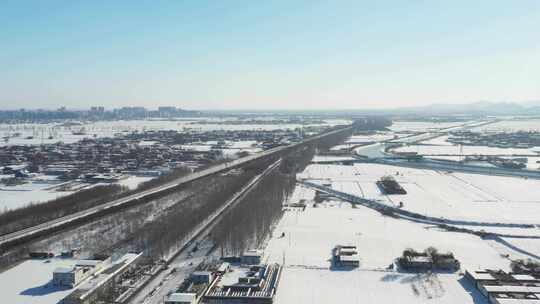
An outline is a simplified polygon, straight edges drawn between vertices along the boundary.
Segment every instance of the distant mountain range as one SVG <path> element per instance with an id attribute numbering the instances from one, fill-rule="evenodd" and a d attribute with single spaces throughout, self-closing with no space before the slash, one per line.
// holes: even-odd
<path id="1" fill-rule="evenodd" d="M 514 102 L 500 102 L 480 101 L 466 104 L 435 104 L 427 106 L 411 107 L 404 107 L 389 111 L 394 113 L 413 114 L 456 115 L 460 114 L 465 115 L 540 115 L 540 101 L 532 101 L 520 103 Z"/>

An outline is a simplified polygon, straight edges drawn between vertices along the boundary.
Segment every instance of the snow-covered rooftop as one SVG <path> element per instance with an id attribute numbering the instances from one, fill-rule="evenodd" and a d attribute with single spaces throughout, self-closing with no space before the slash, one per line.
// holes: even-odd
<path id="1" fill-rule="evenodd" d="M 54 271 L 70 271 L 77 265 L 83 264 L 88 265 L 97 263 L 99 261 L 87 260 L 81 260 L 59 257 L 48 259 L 30 259 L 0 274 L 0 303 L 19 304 L 55 304 L 77 290 L 81 295 L 91 291 L 102 284 L 123 267 L 128 265 L 140 256 L 140 254 L 129 253 L 111 262 L 103 262 L 107 264 L 96 275 L 92 276 L 73 288 L 62 286 L 54 286 L 52 282 L 52 276 Z"/>
<path id="2" fill-rule="evenodd" d="M 62 268 L 73 268 L 77 260 L 55 258 L 46 260 L 28 260 L 0 274 L 0 298 L 2 303 L 17 304 L 55 304 L 72 292 L 73 288 L 58 286 L 54 286 L 52 282 L 52 274 L 55 269 Z"/>

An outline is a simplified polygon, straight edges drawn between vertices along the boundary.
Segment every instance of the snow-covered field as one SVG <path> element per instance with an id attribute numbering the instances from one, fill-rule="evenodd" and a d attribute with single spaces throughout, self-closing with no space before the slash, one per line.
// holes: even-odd
<path id="1" fill-rule="evenodd" d="M 527 169 L 540 169 L 540 164 L 536 163 L 539 159 L 540 147 L 526 148 L 505 148 L 481 146 L 458 146 L 447 141 L 448 137 L 446 134 L 429 140 L 423 141 L 421 145 L 411 145 L 398 148 L 393 151 L 399 152 L 415 152 L 422 155 L 430 155 L 429 158 L 457 161 L 463 160 L 460 156 L 451 156 L 463 154 L 470 155 L 505 155 L 509 156 L 516 155 L 528 155 Z M 505 132 L 528 131 L 540 131 L 540 120 L 507 120 L 472 128 L 472 131 L 479 132 Z M 401 127 L 400 123 L 404 126 L 411 125 L 411 130 L 415 130 L 415 122 L 397 122 L 397 130 Z"/>
<path id="2" fill-rule="evenodd" d="M 516 156 L 527 157 L 526 168 L 530 170 L 536 170 L 540 169 L 540 147 L 524 148 L 506 148 L 482 146 L 469 146 L 467 145 L 459 146 L 447 141 L 448 136 L 444 135 L 429 140 L 423 141 L 418 145 L 409 145 L 393 149 L 394 152 L 415 152 L 428 158 L 438 160 L 463 161 L 465 157 L 460 155 L 488 155 L 497 156 L 505 158 L 511 158 Z M 491 165 L 486 162 L 482 162 L 474 165 L 489 166 Z M 489 124 L 486 127 L 495 125 Z"/>
<path id="3" fill-rule="evenodd" d="M 0 186 L 0 213 L 10 210 L 24 207 L 32 203 L 39 203 L 51 200 L 73 193 L 73 191 L 66 191 L 60 192 L 48 190 L 48 189 L 56 184 L 54 183 L 46 183 L 34 182 L 30 182 L 25 184 L 14 186 Z"/>
<path id="4" fill-rule="evenodd" d="M 384 270 L 408 247 L 422 250 L 433 245 L 441 251 L 452 251 L 461 262 L 463 267 L 476 269 L 482 267 L 507 268 L 508 262 L 488 244 L 471 235 L 444 232 L 431 227 L 385 217 L 374 211 L 364 208 L 351 208 L 347 202 L 328 202 L 315 208 L 309 207 L 304 211 L 287 211 L 275 231 L 280 236 L 283 231 L 286 237 L 275 237 L 270 241 L 265 253 L 269 262 L 286 263 L 275 302 L 279 304 L 300 303 L 391 303 L 422 303 L 429 299 L 430 303 L 476 303 L 461 284 L 466 283 L 459 274 L 438 274 L 429 279 L 436 284 L 416 275 Z M 331 249 L 338 244 L 349 244 L 358 246 L 360 258 L 360 269 L 348 271 L 330 270 Z"/>
<path id="5" fill-rule="evenodd" d="M 64 182 L 53 179 L 49 176 L 43 176 L 43 180 L 37 179 L 35 178 L 24 184 L 13 186 L 0 186 L 0 213 L 11 210 L 27 206 L 30 204 L 37 204 L 42 203 L 75 193 L 78 190 L 68 191 L 57 191 L 53 188 L 58 186 Z M 136 176 L 129 176 L 123 179 L 120 179 L 117 183 L 127 187 L 132 190 L 142 183 L 150 180 L 154 177 Z M 98 184 L 90 184 L 80 183 L 80 187 L 78 189 L 86 188 L 94 186 Z"/>
<path id="6" fill-rule="evenodd" d="M 351 161 L 356 159 L 351 156 L 326 156 L 315 155 L 313 159 L 312 158 L 312 162 L 332 162 L 347 161 Z"/>
<path id="7" fill-rule="evenodd" d="M 445 135 L 441 136 L 439 136 L 429 140 L 423 141 L 422 144 L 429 145 L 448 146 L 453 146 L 454 144 L 450 142 L 447 141 L 447 140 L 449 136 Z"/>
<path id="8" fill-rule="evenodd" d="M 308 206 L 303 212 L 301 208 L 289 208 L 277 226 L 265 250 L 266 262 L 284 263 L 284 269 L 275 300 L 277 304 L 306 303 L 444 303 L 476 304 L 489 302 L 458 272 L 454 273 L 418 274 L 401 272 L 387 267 L 409 247 L 420 251 L 433 245 L 441 252 L 451 251 L 461 263 L 461 269 L 502 269 L 508 271 L 510 262 L 508 258 L 534 258 L 539 255 L 540 241 L 540 229 L 534 228 L 487 227 L 489 231 L 511 235 L 533 236 L 529 238 L 504 237 L 489 239 L 483 239 L 473 234 L 447 231 L 433 225 L 385 216 L 364 206 L 352 206 L 347 202 L 332 200 L 314 205 L 315 191 L 307 186 L 298 185 L 288 202 L 294 203 L 304 199 Z M 404 208 L 433 216 L 476 221 L 524 223 L 540 221 L 540 181 L 518 178 L 442 172 L 428 170 L 408 169 L 376 164 L 357 164 L 350 166 L 311 164 L 297 179 L 309 179 L 319 183 L 328 185 L 337 190 L 395 205 L 400 201 L 404 201 Z M 361 267 L 348 271 L 331 269 L 331 249 L 337 245 L 355 245 L 358 249 Z M 387 174 L 393 175 L 407 191 L 406 195 L 382 195 L 375 183 L 380 177 Z"/>
<path id="9" fill-rule="evenodd" d="M 116 265 L 121 265 L 130 263 L 140 255 L 129 253 L 119 258 L 113 257 L 113 261 L 102 261 L 102 269 L 97 269 L 94 273 L 81 281 L 74 289 L 66 286 L 55 286 L 52 281 L 53 273 L 56 268 L 72 268 L 77 264 L 85 260 L 80 260 L 72 258 L 55 257 L 46 259 L 30 259 L 0 274 L 0 294 L 2 303 L 17 304 L 54 304 L 58 303 L 76 289 L 80 293 L 92 290 L 110 278 L 113 274 L 108 270 L 114 270 Z"/>
<path id="10" fill-rule="evenodd" d="M 71 259 L 54 258 L 45 260 L 28 260 L 19 265 L 0 274 L 0 302 L 8 304 L 50 304 L 57 303 L 73 291 L 73 288 L 57 287 L 52 285 L 52 274 L 56 267 L 73 267 L 76 261 Z"/>
<path id="11" fill-rule="evenodd" d="M 354 135 L 350 137 L 346 140 L 346 144 L 363 144 L 372 142 L 376 142 L 388 140 L 389 140 L 399 136 L 391 132 L 379 132 L 381 133 L 377 133 L 370 135 Z"/>
<path id="12" fill-rule="evenodd" d="M 373 199 L 397 207 L 403 201 L 404 209 L 422 214 L 459 220 L 513 223 L 540 223 L 540 181 L 531 179 L 473 174 L 406 168 L 377 164 L 356 164 L 352 166 L 324 165 L 310 165 L 298 178 L 319 179 L 331 181 L 332 187 L 336 190 L 369 199 Z M 383 175 L 392 175 L 401 185 L 407 191 L 407 195 L 383 195 L 375 184 Z"/>
<path id="13" fill-rule="evenodd" d="M 410 132 L 417 132 L 434 131 L 447 128 L 459 126 L 464 124 L 466 122 L 438 122 L 416 121 L 394 121 L 389 129 L 395 132 L 401 132 L 405 131 Z"/>
<path id="14" fill-rule="evenodd" d="M 495 123 L 475 128 L 473 131 L 480 131 L 501 132 L 505 132 L 528 131 L 540 131 L 540 119 L 521 119 L 519 120 L 505 120 Z"/>
<path id="15" fill-rule="evenodd" d="M 261 148 L 257 147 L 257 141 L 226 141 L 226 147 L 218 149 L 223 153 L 224 157 L 234 158 L 236 154 L 241 152 L 256 153 L 263 151 Z M 187 150 L 202 151 L 208 151 L 212 150 L 212 146 L 217 145 L 219 141 L 209 141 L 207 142 L 190 144 L 181 146 L 182 148 Z"/>
<path id="16" fill-rule="evenodd" d="M 453 274 L 421 275 L 398 273 L 390 273 L 378 271 L 334 271 L 323 269 L 287 268 L 283 274 L 274 303 L 279 304 L 301 303 L 320 304 L 334 303 L 377 304 L 385 303 L 414 304 L 423 303 L 446 304 L 487 304 L 488 302 L 466 279 Z"/>
<path id="17" fill-rule="evenodd" d="M 375 134 L 367 135 L 355 135 L 351 136 L 342 144 L 333 147 L 330 149 L 334 151 L 338 150 L 349 149 L 356 146 L 363 146 L 359 148 L 365 147 L 365 145 L 369 145 L 374 143 L 379 142 L 395 139 L 409 135 L 410 134 L 403 134 L 391 132 L 380 132 Z"/>
<path id="18" fill-rule="evenodd" d="M 154 178 L 155 177 L 137 176 L 130 176 L 126 178 L 119 181 L 118 184 L 123 186 L 127 186 L 130 190 L 136 189 L 140 184 L 150 180 Z"/>
<path id="19" fill-rule="evenodd" d="M 500 257 L 498 253 L 487 244 L 474 235 L 444 232 L 439 229 L 421 224 L 386 217 L 374 211 L 362 207 L 352 208 L 349 203 L 334 201 L 319 205 L 315 208 L 309 207 L 304 211 L 287 211 L 274 233 L 279 236 L 285 231 L 285 238 L 278 237 L 271 240 L 266 250 L 266 254 L 271 262 L 283 262 L 283 253 L 286 266 L 303 266 L 300 268 L 330 268 L 331 249 L 337 245 L 355 245 L 359 248 L 360 262 L 360 268 L 370 270 L 384 270 L 408 247 L 422 250 L 430 246 L 435 246 L 441 251 L 454 251 L 464 268 L 493 267 L 507 268 L 508 262 Z"/>
<path id="20" fill-rule="evenodd" d="M 0 136 L 12 136 L 16 133 L 20 133 L 20 136 L 10 138 L 8 142 L 1 141 L 0 146 L 7 145 L 27 145 L 52 144 L 61 141 L 65 143 L 74 143 L 84 138 L 99 137 L 112 137 L 118 133 L 129 133 L 137 131 L 177 130 L 175 131 L 192 130 L 208 131 L 217 130 L 266 130 L 289 129 L 303 128 L 309 126 L 332 126 L 340 124 L 346 124 L 351 122 L 345 120 L 331 119 L 327 120 L 322 124 L 310 124 L 306 125 L 298 124 L 218 124 L 224 119 L 212 118 L 188 118 L 180 120 L 159 120 L 155 119 L 143 120 L 128 120 L 88 122 L 80 122 L 76 124 L 66 125 L 57 123 L 39 124 L 35 123 L 13 124 L 0 124 Z M 80 131 L 84 131 L 85 134 L 75 135 Z M 200 123 L 201 120 L 208 121 L 204 123 Z M 209 122 L 216 121 L 216 125 Z"/>
<path id="21" fill-rule="evenodd" d="M 443 145 L 439 146 L 431 145 L 409 145 L 411 146 L 406 146 L 395 149 L 396 152 L 416 152 L 422 155 L 450 154 L 458 155 L 463 154 L 470 155 L 474 154 L 481 155 L 525 155 L 538 156 L 539 147 L 529 149 L 525 148 L 504 148 L 481 146 L 465 146 Z"/>

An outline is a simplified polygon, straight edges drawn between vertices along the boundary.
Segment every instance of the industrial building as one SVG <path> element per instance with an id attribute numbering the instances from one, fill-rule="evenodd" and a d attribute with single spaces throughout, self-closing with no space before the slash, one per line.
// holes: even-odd
<path id="1" fill-rule="evenodd" d="M 272 303 L 280 278 L 282 267 L 278 264 L 272 264 L 270 265 L 262 265 L 230 267 L 229 271 L 218 275 L 208 289 L 204 296 L 204 303 L 234 304 L 247 303 L 261 304 Z"/>
<path id="2" fill-rule="evenodd" d="M 74 266 L 70 267 L 60 267 L 56 268 L 53 272 L 53 277 L 52 281 L 54 286 L 62 286 L 72 288 L 77 285 L 85 279 L 97 272 L 105 265 L 110 262 L 110 258 L 103 260 L 95 259 L 97 260 L 80 260 L 76 262 Z"/>
<path id="3" fill-rule="evenodd" d="M 491 304 L 527 304 L 540 303 L 540 279 L 534 277 L 530 275 L 510 273 L 500 270 L 491 270 L 487 269 L 482 271 L 476 271 L 466 270 L 465 277 L 470 280 L 475 287 L 487 298 Z"/>
<path id="4" fill-rule="evenodd" d="M 197 270 L 193 273 L 181 283 L 177 290 L 167 296 L 164 301 L 165 304 L 192 304 L 199 303 L 212 282 L 216 279 L 216 276 L 225 273 L 229 268 L 229 263 L 222 263 L 219 267 L 213 263 L 208 264 L 204 263 L 197 267 Z"/>
<path id="5" fill-rule="evenodd" d="M 91 267 L 90 265 L 94 264 L 90 275 L 85 275 L 79 285 L 72 292 L 59 302 L 59 304 L 88 304 L 95 303 L 99 296 L 99 294 L 107 290 L 112 286 L 117 278 L 136 264 L 142 256 L 142 253 L 128 253 L 117 259 L 113 260 L 110 257 L 102 261 L 82 261 L 80 268 L 81 267 Z M 77 270 L 77 265 L 73 268 Z"/>

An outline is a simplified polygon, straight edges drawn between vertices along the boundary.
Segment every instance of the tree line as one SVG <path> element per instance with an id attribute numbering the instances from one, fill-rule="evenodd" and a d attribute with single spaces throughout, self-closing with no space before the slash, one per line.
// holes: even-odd
<path id="1" fill-rule="evenodd" d="M 100 185 L 43 203 L 33 203 L 21 208 L 10 210 L 0 214 L 0 234 L 6 234 L 40 224 L 51 220 L 99 205 L 120 197 L 122 193 L 126 192 L 128 188 L 117 184 Z"/>
<path id="2" fill-rule="evenodd" d="M 212 240 L 220 249 L 222 255 L 239 255 L 246 250 L 261 247 L 271 234 L 273 228 L 281 218 L 283 214 L 282 205 L 294 191 L 296 183 L 296 174 L 303 171 L 309 164 L 317 150 L 326 150 L 342 142 L 349 135 L 346 132 L 323 138 L 311 144 L 303 145 L 285 155 L 279 169 L 269 174 L 235 206 L 222 217 L 211 233 Z"/>
<path id="3" fill-rule="evenodd" d="M 129 190 L 128 187 L 116 184 L 104 185 L 99 185 L 42 203 L 31 203 L 24 207 L 6 211 L 0 214 L 0 235 L 9 233 L 44 223 L 51 220 L 91 208 L 136 193 L 141 192 L 172 181 L 183 176 L 189 175 L 192 171 L 188 168 L 184 167 L 179 167 L 159 177 L 142 183 L 134 190 Z M 172 191 L 177 191 L 176 187 L 143 199 L 141 202 L 149 201 L 166 195 Z"/>
<path id="4" fill-rule="evenodd" d="M 140 227 L 134 231 L 130 239 L 130 245 L 137 250 L 144 251 L 149 258 L 156 260 L 163 259 L 184 242 L 185 238 L 203 221 L 219 208 L 254 177 L 268 167 L 275 158 L 269 157 L 242 167 L 241 170 L 237 170 L 233 173 L 229 172 L 220 176 L 210 176 L 193 182 L 188 186 L 193 194 L 179 201 L 166 211 L 164 215 Z"/>
<path id="5" fill-rule="evenodd" d="M 334 134 L 300 146 L 293 150 L 288 150 L 281 155 L 282 161 L 279 169 L 267 175 L 231 210 L 222 217 L 211 233 L 212 238 L 216 243 L 232 252 L 238 252 L 253 244 L 258 244 L 267 237 L 272 226 L 282 215 L 282 202 L 287 199 L 294 189 L 296 181 L 296 173 L 303 171 L 310 162 L 317 150 L 327 150 L 343 141 L 351 132 L 347 131 Z M 242 165 L 238 173 L 207 177 L 193 182 L 186 186 L 193 194 L 180 200 L 170 208 L 161 216 L 152 221 L 134 229 L 123 243 L 136 250 L 144 251 L 149 259 L 158 260 L 167 257 L 174 249 L 178 248 L 193 229 L 219 208 L 253 178 L 262 172 L 278 159 L 277 155 L 270 156 Z M 111 248 L 118 248 L 120 244 L 116 244 Z M 239 229 L 243 232 L 238 233 Z"/>

